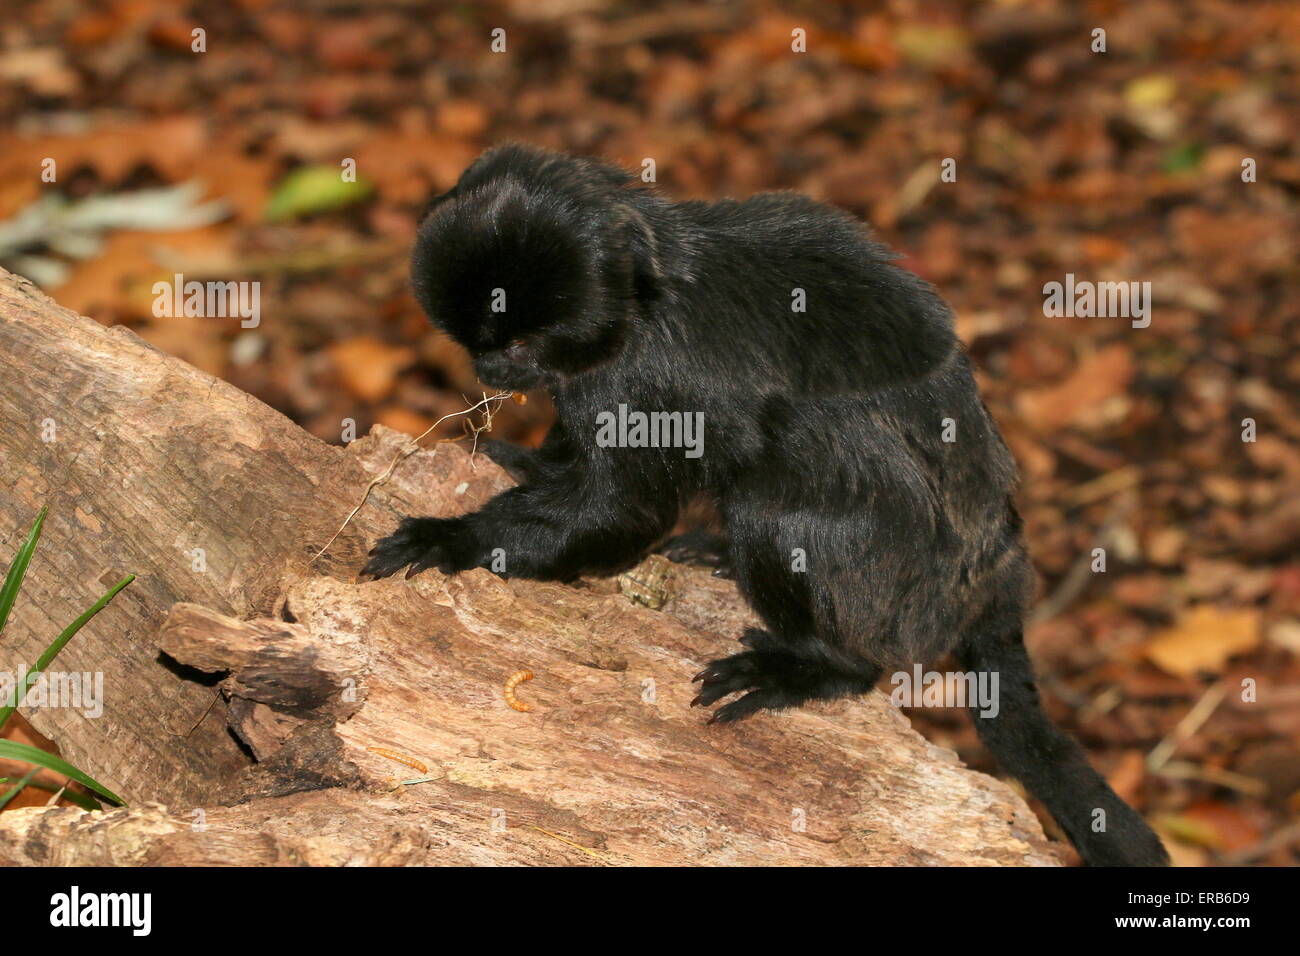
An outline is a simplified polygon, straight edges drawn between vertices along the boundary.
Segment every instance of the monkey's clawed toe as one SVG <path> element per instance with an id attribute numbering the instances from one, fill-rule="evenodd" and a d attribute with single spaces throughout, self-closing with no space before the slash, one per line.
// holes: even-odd
<path id="1" fill-rule="evenodd" d="M 869 691 L 879 675 L 877 671 L 853 671 L 834 667 L 816 655 L 791 644 L 779 634 L 760 628 L 748 628 L 739 640 L 750 650 L 711 663 L 693 679 L 703 685 L 691 706 L 708 706 L 734 692 L 749 691 L 743 696 L 717 709 L 708 723 L 721 723 L 739 720 L 765 709 L 774 710 L 798 706 L 810 700 L 835 698 Z"/>
<path id="2" fill-rule="evenodd" d="M 784 707 L 796 703 L 783 686 L 783 673 L 792 663 L 789 657 L 761 652 L 748 651 L 712 663 L 693 679 L 702 683 L 701 689 L 693 701 L 691 706 L 707 706 L 732 693 L 749 690 L 744 696 L 719 708 L 711 716 L 709 723 L 731 722 L 741 719 L 763 709 Z"/>
<path id="3" fill-rule="evenodd" d="M 709 724 L 735 722 L 765 709 L 779 709 L 792 706 L 799 702 L 789 700 L 784 692 L 778 689 L 763 689 L 750 692 L 737 700 L 722 706 L 713 713 L 708 722 Z"/>

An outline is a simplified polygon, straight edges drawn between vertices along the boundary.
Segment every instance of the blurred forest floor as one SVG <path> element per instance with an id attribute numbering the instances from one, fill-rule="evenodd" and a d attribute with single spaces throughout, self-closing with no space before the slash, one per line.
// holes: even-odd
<path id="1" fill-rule="evenodd" d="M 1029 637 L 1051 713 L 1081 739 L 1118 791 L 1157 825 L 1182 864 L 1295 863 L 1300 856 L 1300 456 L 1297 248 L 1300 201 L 1300 4 L 1219 0 L 1108 2 L 666 3 L 553 0 L 459 3 L 240 0 L 222 4 L 127 0 L 9 0 L 0 30 L 0 265 L 32 275 L 65 307 L 116 324 L 259 397 L 327 441 L 338 442 L 349 417 L 362 435 L 376 421 L 415 434 L 482 394 L 463 354 L 429 327 L 407 290 L 406 254 L 428 192 L 445 189 L 485 146 L 512 139 L 611 158 L 634 169 L 653 156 L 661 188 L 676 198 L 738 197 L 778 187 L 801 190 L 860 214 L 953 304 L 987 401 L 1024 470 L 1020 499 L 1043 593 Z M 53 215 L 41 240 L 3 246 L 4 230 L 53 195 L 75 200 L 195 182 L 228 209 L 206 226 L 62 234 Z M 192 280 L 261 280 L 261 326 L 243 330 L 236 319 L 154 318 L 152 284 L 177 272 Z M 1151 281 L 1155 301 L 1148 329 L 1121 318 L 1044 318 L 1042 285 L 1070 274 L 1093 281 Z M 912 710 L 919 729 L 991 771 L 964 714 Z M 545 400 L 500 409 L 494 436 L 534 444 L 549 424 Z M 337 172 L 342 157 L 354 157 L 361 182 L 342 196 L 310 187 L 315 169 Z M 808 30 L 808 53 L 791 53 L 791 30 Z M 507 29 L 507 52 L 489 52 L 492 28 Z M 939 163 L 956 158 L 957 182 L 939 182 Z M 1107 52 L 1092 53 L 1093 29 L 1105 28 Z M 57 160 L 57 182 L 39 178 L 46 157 Z M 1255 160 L 1258 182 L 1242 182 L 1244 158 Z M 1096 547 L 1106 548 L 1105 574 L 1090 568 Z M 191 51 L 193 28 L 205 30 L 206 52 Z M 1256 441 L 1242 441 L 1243 418 L 1255 421 Z"/>

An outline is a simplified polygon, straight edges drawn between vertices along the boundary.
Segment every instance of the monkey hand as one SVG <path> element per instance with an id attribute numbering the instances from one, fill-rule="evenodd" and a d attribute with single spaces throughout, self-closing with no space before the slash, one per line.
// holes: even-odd
<path id="1" fill-rule="evenodd" d="M 387 577 L 409 565 L 405 576 L 409 578 L 422 571 L 435 567 L 444 573 L 452 574 L 477 566 L 480 562 L 480 549 L 466 518 L 409 518 L 404 519 L 394 533 L 380 540 L 369 553 L 369 560 L 361 574 L 378 578 Z"/>

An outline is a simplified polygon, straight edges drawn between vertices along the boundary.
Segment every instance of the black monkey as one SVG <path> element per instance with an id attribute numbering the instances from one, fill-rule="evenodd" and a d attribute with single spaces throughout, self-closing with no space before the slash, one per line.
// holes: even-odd
<path id="1" fill-rule="evenodd" d="M 1013 498 L 1014 463 L 977 392 L 967 357 L 954 337 L 950 311 L 927 282 L 892 264 L 893 256 L 847 214 L 797 194 L 761 194 L 744 201 L 672 203 L 617 167 L 516 145 L 485 152 L 424 214 L 412 258 L 414 294 L 431 319 L 471 352 L 479 378 L 492 387 L 519 391 L 545 387 L 553 397 L 558 420 L 536 452 L 495 443 L 488 452 L 524 481 L 472 514 L 451 519 L 410 518 L 374 548 L 364 573 L 380 576 L 435 567 L 449 574 L 486 564 L 502 548 L 509 575 L 558 580 L 624 570 L 667 536 L 685 500 L 700 493 L 715 499 L 730 541 L 730 561 L 740 589 L 765 623 L 742 636 L 746 651 L 711 663 L 700 675 L 699 705 L 746 692 L 714 713 L 713 722 L 870 690 L 882 675 L 953 652 L 963 668 L 1000 677 L 999 715 L 973 718 L 981 737 L 1002 765 L 1042 800 L 1090 865 L 1155 865 L 1169 862 L 1159 839 L 1043 713 L 1021 632 L 1032 579 Z M 683 447 L 630 447 L 600 439 L 601 423 L 626 410 L 702 415 L 705 440 L 697 457 Z"/>

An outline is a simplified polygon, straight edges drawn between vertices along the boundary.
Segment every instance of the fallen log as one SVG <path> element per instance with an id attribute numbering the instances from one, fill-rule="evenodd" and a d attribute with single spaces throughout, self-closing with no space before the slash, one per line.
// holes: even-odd
<path id="1" fill-rule="evenodd" d="M 407 513 L 451 515 L 475 508 L 511 482 L 492 462 L 449 443 L 408 455 L 319 559 L 312 558 L 410 439 L 382 427 L 345 448 L 325 444 L 240 390 L 153 349 L 124 328 L 107 328 L 60 308 L 22 279 L 0 272 L 0 469 L 0 553 L 12 554 L 42 504 L 51 508 L 41 545 L 0 648 L 0 670 L 17 671 L 110 583 L 129 571 L 139 577 L 64 650 L 58 668 L 103 673 L 106 699 L 98 719 L 69 708 L 25 708 L 23 713 L 69 760 L 127 799 L 129 807 L 94 814 L 71 808 L 26 808 L 0 813 L 0 863 L 139 865 L 278 864 L 1058 864 L 1059 856 L 1022 800 L 1007 785 L 964 768 L 953 754 L 922 739 L 881 693 L 706 728 L 689 677 L 708 661 L 731 652 L 750 614 L 730 583 L 655 556 L 617 579 L 566 585 L 499 578 L 486 571 L 362 582 L 355 578 L 366 548 Z M 511 673 L 527 668 L 535 677 L 516 688 L 531 710 L 508 707 L 502 686 Z"/>

